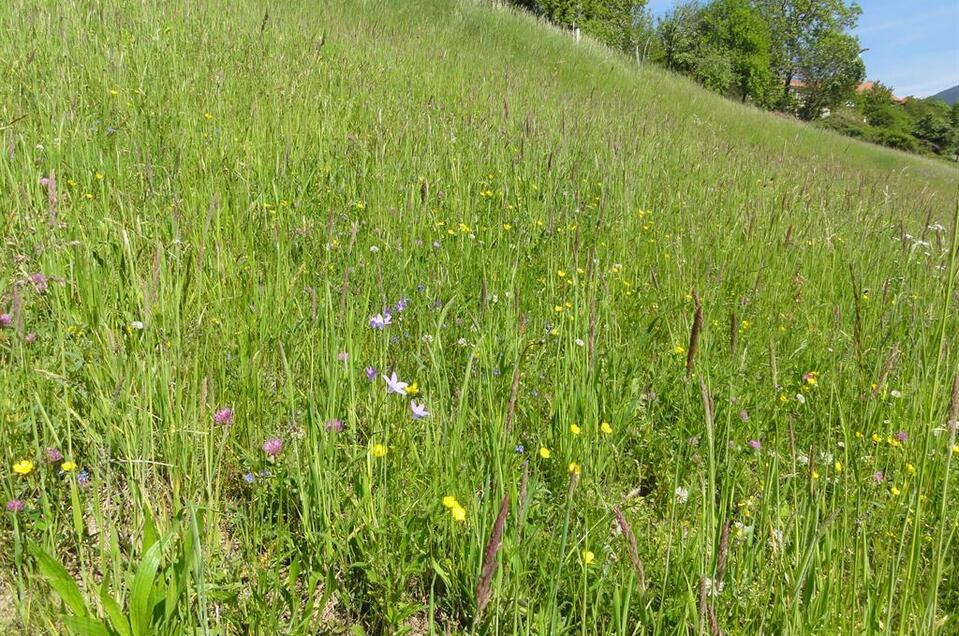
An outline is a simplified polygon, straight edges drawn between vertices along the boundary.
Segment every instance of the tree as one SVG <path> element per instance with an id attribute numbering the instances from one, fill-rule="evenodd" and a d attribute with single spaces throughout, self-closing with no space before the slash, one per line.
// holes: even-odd
<path id="1" fill-rule="evenodd" d="M 704 6 L 693 3 L 679 5 L 659 23 L 659 31 L 665 66 L 690 75 L 706 87 L 718 92 L 764 103 L 770 84 L 770 47 L 769 30 L 758 11 L 745 0 L 716 0 Z"/>
<path id="2" fill-rule="evenodd" d="M 808 120 L 818 118 L 827 109 L 832 109 L 853 95 L 858 84 L 862 82 L 865 76 L 865 66 L 860 56 L 860 46 L 857 38 L 837 31 L 832 31 L 824 34 L 815 41 L 809 50 L 805 52 L 796 67 L 797 71 L 804 80 L 798 112 L 800 117 Z"/>
<path id="3" fill-rule="evenodd" d="M 715 0 L 702 11 L 702 23 L 701 30 L 705 39 L 710 42 L 713 48 L 722 51 L 730 61 L 733 87 L 744 102 L 748 97 L 759 104 L 764 102 L 771 83 L 771 41 L 769 28 L 762 16 L 747 0 Z"/>
<path id="4" fill-rule="evenodd" d="M 831 108 L 847 97 L 864 76 L 864 67 L 859 59 L 860 50 L 858 39 L 846 33 L 856 26 L 861 10 L 856 3 L 849 4 L 844 0 L 753 0 L 753 3 L 763 16 L 770 29 L 771 43 L 771 72 L 782 82 L 778 105 L 783 108 L 789 103 L 792 80 L 798 78 L 808 87 L 801 101 L 800 115 L 807 118 L 818 117 L 824 108 Z"/>
<path id="5" fill-rule="evenodd" d="M 645 0 L 512 0 L 513 4 L 520 6 L 546 18 L 553 23 L 569 28 L 576 26 L 586 33 L 612 47 L 625 51 L 630 51 L 636 43 L 636 20 L 645 4 Z"/>

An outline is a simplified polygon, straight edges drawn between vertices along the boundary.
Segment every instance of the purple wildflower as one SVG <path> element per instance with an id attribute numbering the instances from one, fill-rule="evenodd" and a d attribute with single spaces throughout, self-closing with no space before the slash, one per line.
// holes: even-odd
<path id="1" fill-rule="evenodd" d="M 35 342 L 37 338 L 36 332 L 32 332 L 32 331 L 27 333 L 24 337 L 25 342 L 29 344 L 31 344 Z"/>
<path id="2" fill-rule="evenodd" d="M 757 451 L 761 450 L 761 442 L 758 440 L 751 440 L 748 442 L 748 446 L 753 449 Z"/>
<path id="3" fill-rule="evenodd" d="M 412 416 L 414 420 L 418 420 L 429 416 L 430 414 L 426 409 L 425 404 L 417 404 L 416 400 L 411 400 L 410 405 L 412 412 Z"/>
<path id="4" fill-rule="evenodd" d="M 281 453 L 283 444 L 282 439 L 275 437 L 267 439 L 261 447 L 267 456 L 273 458 Z"/>
<path id="5" fill-rule="evenodd" d="M 337 354 L 337 360 L 340 362 L 344 362 L 344 363 L 348 361 L 349 356 L 348 352 L 344 351 L 342 351 Z"/>
<path id="6" fill-rule="evenodd" d="M 29 278 L 31 282 L 38 293 L 42 294 L 46 292 L 48 288 L 48 284 L 46 276 L 42 273 L 39 272 L 34 274 Z"/>
<path id="7" fill-rule="evenodd" d="M 384 315 L 382 314 L 378 314 L 370 318 L 369 323 L 371 328 L 375 330 L 383 330 L 387 326 L 391 324 L 392 318 L 389 314 Z"/>
<path id="8" fill-rule="evenodd" d="M 7 502 L 6 507 L 7 511 L 15 514 L 21 512 L 24 508 L 24 501 L 17 499 L 12 499 Z"/>
<path id="9" fill-rule="evenodd" d="M 325 424 L 325 429 L 327 432 L 338 433 L 342 431 L 344 426 L 342 420 L 338 419 L 330 419 Z"/>
<path id="10" fill-rule="evenodd" d="M 392 372 L 391 376 L 382 375 L 387 385 L 388 393 L 393 393 L 405 396 L 408 383 L 398 380 L 396 372 Z"/>
<path id="11" fill-rule="evenodd" d="M 2 313 L 0 316 L 0 328 L 8 328 L 12 325 L 13 321 L 12 315 L 9 313 Z"/>
<path id="12" fill-rule="evenodd" d="M 365 373 L 368 380 L 372 382 L 377 378 L 378 372 L 376 368 L 372 366 L 365 367 Z"/>
<path id="13" fill-rule="evenodd" d="M 225 425 L 233 424 L 234 414 L 231 407 L 224 407 L 217 410 L 214 414 L 213 418 L 215 423 Z"/>
<path id="14" fill-rule="evenodd" d="M 76 478 L 78 486 L 82 487 L 86 487 L 89 483 L 90 479 L 90 474 L 88 470 L 82 469 L 78 474 Z"/>
<path id="15" fill-rule="evenodd" d="M 63 458 L 62 454 L 58 448 L 50 447 L 45 450 L 45 454 L 48 461 L 52 463 L 60 462 Z"/>
<path id="16" fill-rule="evenodd" d="M 247 472 L 247 473 L 243 475 L 243 478 L 246 483 L 250 484 L 254 482 L 255 477 L 253 473 L 251 472 Z"/>
<path id="17" fill-rule="evenodd" d="M 908 434 L 904 431 L 900 431 L 895 434 L 896 439 L 900 442 L 905 442 L 908 438 Z"/>
<path id="18" fill-rule="evenodd" d="M 525 448 L 523 444 L 521 443 L 520 443 L 516 445 L 515 449 L 514 449 L 517 454 L 522 454 L 525 452 Z"/>
<path id="19" fill-rule="evenodd" d="M 881 484 L 884 480 L 884 474 L 881 470 L 874 473 L 873 472 L 872 479 L 876 482 Z"/>
<path id="20" fill-rule="evenodd" d="M 743 423 L 749 420 L 749 415 L 747 410 L 746 409 L 742 409 L 739 414 L 740 419 Z"/>
<path id="21" fill-rule="evenodd" d="M 397 302 L 395 306 L 395 311 L 398 313 L 402 313 L 406 309 L 408 305 L 409 299 L 405 297 L 401 297 Z"/>

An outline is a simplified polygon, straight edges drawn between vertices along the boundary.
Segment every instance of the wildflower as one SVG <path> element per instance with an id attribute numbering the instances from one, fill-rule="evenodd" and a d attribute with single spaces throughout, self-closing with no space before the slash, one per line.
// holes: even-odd
<path id="1" fill-rule="evenodd" d="M 42 273 L 39 272 L 34 274 L 30 277 L 30 281 L 33 285 L 36 291 L 41 294 L 45 293 L 48 289 L 48 282 L 46 276 Z"/>
<path id="2" fill-rule="evenodd" d="M 340 362 L 344 362 L 344 363 L 348 361 L 349 356 L 348 352 L 344 351 L 342 351 L 337 354 L 337 360 Z"/>
<path id="3" fill-rule="evenodd" d="M 906 470 L 909 474 L 913 475 L 916 474 L 916 469 L 914 465 L 910 463 L 906 463 Z"/>
<path id="4" fill-rule="evenodd" d="M 52 463 L 57 463 L 63 459 L 62 453 L 56 448 L 50 447 L 45 450 L 45 454 L 48 461 Z"/>
<path id="5" fill-rule="evenodd" d="M 137 320 L 133 321 L 132 321 L 130 325 L 131 329 L 138 331 L 142 331 L 145 327 L 145 325 L 142 321 Z"/>
<path id="6" fill-rule="evenodd" d="M 449 509 L 459 506 L 458 500 L 453 496 L 445 496 L 442 500 L 443 506 Z"/>
<path id="7" fill-rule="evenodd" d="M 806 400 L 805 396 L 801 393 L 797 393 L 795 397 L 797 401 L 801 404 L 805 404 Z"/>
<path id="8" fill-rule="evenodd" d="M 816 385 L 818 381 L 818 372 L 814 371 L 810 371 L 802 375 L 802 383 L 812 386 Z"/>
<path id="9" fill-rule="evenodd" d="M 683 504 L 687 502 L 689 497 L 689 493 L 688 489 L 682 486 L 677 486 L 674 492 L 674 499 L 676 503 Z"/>
<path id="10" fill-rule="evenodd" d="M 344 426 L 343 422 L 339 419 L 330 419 L 325 424 L 325 430 L 328 432 L 338 433 L 342 431 Z"/>
<path id="11" fill-rule="evenodd" d="M 387 326 L 391 324 L 392 318 L 390 314 L 382 315 L 384 314 L 378 314 L 370 318 L 369 324 L 372 329 L 377 330 L 384 330 Z"/>
<path id="12" fill-rule="evenodd" d="M 811 474 L 811 476 L 813 480 L 817 480 L 820 478 L 820 474 L 815 470 L 813 470 Z"/>
<path id="13" fill-rule="evenodd" d="M 274 437 L 268 439 L 263 443 L 262 448 L 267 456 L 273 458 L 280 454 L 282 450 L 282 441 L 280 438 Z"/>
<path id="14" fill-rule="evenodd" d="M 572 475 L 576 476 L 580 475 L 581 471 L 581 466 L 575 462 L 571 462 L 568 467 L 568 472 Z"/>
<path id="15" fill-rule="evenodd" d="M 21 512 L 24 508 L 24 501 L 17 499 L 12 499 L 7 502 L 6 506 L 6 510 L 11 513 L 15 514 Z"/>
<path id="16" fill-rule="evenodd" d="M 746 422 L 749 421 L 749 415 L 747 410 L 746 409 L 742 409 L 739 414 L 739 417 L 742 422 Z"/>
<path id="17" fill-rule="evenodd" d="M 884 475 L 883 471 L 875 471 L 877 472 L 873 473 L 872 478 L 875 482 L 880 483 L 884 481 Z"/>
<path id="18" fill-rule="evenodd" d="M 895 438 L 901 443 L 904 443 L 908 438 L 908 434 L 904 431 L 901 430 L 895 434 Z"/>
<path id="19" fill-rule="evenodd" d="M 572 435 L 576 436 L 580 434 L 581 432 L 581 428 L 576 424 L 574 423 L 570 425 L 570 431 Z"/>
<path id="20" fill-rule="evenodd" d="M 406 390 L 409 385 L 405 382 L 398 380 L 397 375 L 394 371 L 390 376 L 382 375 L 387 385 L 388 393 L 393 393 L 401 395 L 406 395 Z"/>
<path id="21" fill-rule="evenodd" d="M 843 469 L 843 464 L 839 461 L 837 460 L 834 464 L 834 469 L 836 473 L 842 473 Z"/>
<path id="22" fill-rule="evenodd" d="M 588 566 L 594 562 L 595 558 L 595 554 L 587 549 L 582 551 L 582 560 L 584 564 Z"/>
<path id="23" fill-rule="evenodd" d="M 873 442 L 876 443 L 881 443 L 882 441 L 882 437 L 878 433 L 874 433 L 871 437 Z"/>
<path id="24" fill-rule="evenodd" d="M 69 460 L 63 462 L 60 467 L 64 473 L 70 472 L 76 469 L 78 465 L 74 462 Z"/>
<path id="25" fill-rule="evenodd" d="M 13 321 L 12 315 L 9 313 L 0 313 L 0 328 L 8 328 L 12 325 Z"/>
<path id="26" fill-rule="evenodd" d="M 89 483 L 90 477 L 90 473 L 85 468 L 78 473 L 76 480 L 79 487 L 86 487 Z"/>
<path id="27" fill-rule="evenodd" d="M 519 443 L 521 444 L 517 444 L 514 450 L 517 454 L 522 454 L 525 452 L 525 448 L 523 444 Z"/>
<path id="28" fill-rule="evenodd" d="M 581 347 L 585 346 L 585 342 L 582 339 L 578 338 L 573 342 L 578 346 Z"/>
<path id="29" fill-rule="evenodd" d="M 539 450 L 539 454 L 542 459 L 546 459 L 550 458 L 551 454 L 550 450 L 549 449 L 545 447 L 541 447 Z"/>
<path id="30" fill-rule="evenodd" d="M 405 297 L 401 297 L 397 302 L 395 306 L 396 313 L 402 313 L 406 309 L 408 305 L 409 299 Z"/>
<path id="31" fill-rule="evenodd" d="M 234 416 L 232 409 L 229 407 L 224 407 L 217 410 L 214 414 L 213 418 L 215 423 L 224 425 L 228 425 L 232 424 Z"/>
<path id="32" fill-rule="evenodd" d="M 419 388 L 417 382 L 411 382 L 405 389 L 406 394 L 414 396 L 419 394 Z"/>
<path id="33" fill-rule="evenodd" d="M 673 349 L 673 353 L 677 355 L 681 355 L 685 354 L 685 349 L 682 345 L 676 344 Z"/>
<path id="34" fill-rule="evenodd" d="M 418 420 L 429 416 L 430 414 L 426 409 L 425 404 L 417 404 L 416 400 L 411 400 L 410 405 L 412 412 L 412 416 L 414 420 Z"/>
<path id="35" fill-rule="evenodd" d="M 951 451 L 954 454 L 959 454 L 959 444 L 952 446 Z"/>
<path id="36" fill-rule="evenodd" d="M 377 443 L 373 446 L 371 450 L 372 455 L 376 458 L 380 458 L 384 457 L 387 453 L 387 447 L 382 444 Z"/>
<path id="37" fill-rule="evenodd" d="M 248 472 L 243 475 L 243 477 L 244 481 L 248 484 L 252 484 L 255 480 L 255 476 L 252 472 Z"/>
<path id="38" fill-rule="evenodd" d="M 17 475 L 25 476 L 32 472 L 34 465 L 30 460 L 24 459 L 13 464 L 13 470 Z"/>
<path id="39" fill-rule="evenodd" d="M 901 493 L 900 489 L 894 485 L 890 489 L 890 494 L 895 497 L 895 496 L 899 496 Z"/>
<path id="40" fill-rule="evenodd" d="M 758 440 L 749 440 L 748 445 L 749 447 L 757 451 L 761 450 L 761 442 Z"/>
<path id="41" fill-rule="evenodd" d="M 465 522 L 466 518 L 466 510 L 458 504 L 451 509 L 451 515 L 454 521 L 459 522 Z"/>
<path id="42" fill-rule="evenodd" d="M 600 424 L 600 429 L 603 434 L 607 435 L 612 434 L 613 430 L 609 423 L 604 421 Z"/>
<path id="43" fill-rule="evenodd" d="M 374 366 L 369 366 L 365 368 L 365 372 L 366 376 L 369 381 L 373 382 L 378 374 L 377 370 Z"/>

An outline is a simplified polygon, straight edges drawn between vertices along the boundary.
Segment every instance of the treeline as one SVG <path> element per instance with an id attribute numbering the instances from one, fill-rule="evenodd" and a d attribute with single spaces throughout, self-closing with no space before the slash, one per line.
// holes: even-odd
<path id="1" fill-rule="evenodd" d="M 903 100 L 896 100 L 890 88 L 877 82 L 867 90 L 860 93 L 852 100 L 817 122 L 821 126 L 867 141 L 915 153 L 939 156 L 955 160 L 959 154 L 959 103 L 950 106 L 940 100 L 909 97 Z"/>
<path id="2" fill-rule="evenodd" d="M 866 77 L 860 42 L 852 33 L 862 12 L 858 5 L 844 0 L 712 0 L 683 2 L 659 20 L 654 21 L 643 0 L 510 0 L 515 4 L 566 28 L 577 28 L 610 46 L 691 77 L 713 91 L 763 108 L 789 113 L 805 120 L 819 120 L 823 125 L 874 142 L 909 150 L 954 156 L 956 149 L 955 113 L 913 98 L 903 105 L 893 101 L 891 92 L 881 86 L 864 97 L 856 90 Z"/>

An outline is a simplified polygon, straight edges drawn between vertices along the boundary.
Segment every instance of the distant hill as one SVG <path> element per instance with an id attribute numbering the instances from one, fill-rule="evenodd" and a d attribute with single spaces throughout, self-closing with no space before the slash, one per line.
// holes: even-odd
<path id="1" fill-rule="evenodd" d="M 933 99 L 938 99 L 945 102 L 950 105 L 952 105 L 959 101 L 959 84 L 950 88 L 944 90 L 930 97 Z"/>

